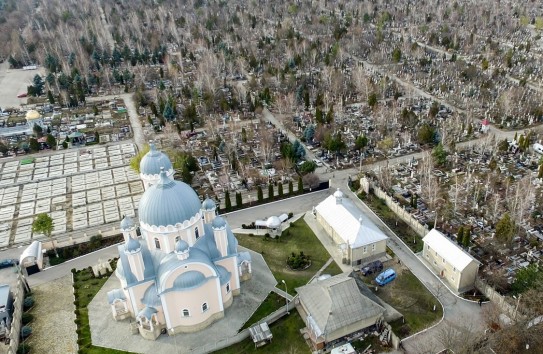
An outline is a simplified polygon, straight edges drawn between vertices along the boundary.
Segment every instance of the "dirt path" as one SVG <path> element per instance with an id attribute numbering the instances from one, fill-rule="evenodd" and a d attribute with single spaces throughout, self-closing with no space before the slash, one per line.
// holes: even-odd
<path id="1" fill-rule="evenodd" d="M 71 278 L 71 274 L 55 280 L 32 288 L 33 294 L 35 301 L 35 305 L 31 312 L 35 318 L 30 325 L 33 331 L 31 337 L 26 341 L 32 348 L 32 352 L 37 353 L 62 354 L 73 353 L 77 353 L 77 339 L 74 310 L 75 310 Z"/>

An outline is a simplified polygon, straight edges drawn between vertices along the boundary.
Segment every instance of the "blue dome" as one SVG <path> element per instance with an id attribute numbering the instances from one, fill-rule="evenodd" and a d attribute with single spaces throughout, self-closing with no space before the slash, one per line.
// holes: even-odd
<path id="1" fill-rule="evenodd" d="M 214 210 L 216 209 L 216 205 L 214 201 L 208 197 L 203 201 L 202 205 L 202 209 L 207 211 Z"/>
<path id="2" fill-rule="evenodd" d="M 176 242 L 175 247 L 175 252 L 181 253 L 186 251 L 189 247 L 189 244 L 185 241 L 181 239 L 180 239 Z"/>
<path id="3" fill-rule="evenodd" d="M 191 187 L 183 182 L 173 181 L 167 177 L 166 172 L 162 171 L 160 174 L 160 180 L 144 192 L 139 204 L 139 217 L 140 221 L 149 225 L 162 226 L 174 225 L 190 219 L 200 212 L 201 203 L 197 195 Z"/>
<path id="4" fill-rule="evenodd" d="M 186 289 L 196 287 L 205 282 L 206 278 L 204 274 L 198 271 L 187 271 L 180 275 L 174 280 L 173 287 L 175 289 Z"/>
<path id="5" fill-rule="evenodd" d="M 152 318 L 152 315 L 157 313 L 158 312 L 154 307 L 146 306 L 145 308 L 140 311 L 136 317 L 140 318 L 143 317 L 149 320 Z"/>
<path id="6" fill-rule="evenodd" d="M 216 216 L 213 220 L 211 224 L 212 226 L 212 228 L 217 229 L 226 227 L 226 221 L 220 216 Z"/>
<path id="7" fill-rule="evenodd" d="M 170 171 L 172 168 L 172 164 L 168 156 L 161 152 L 157 150 L 154 144 L 150 142 L 150 151 L 141 159 L 140 164 L 140 173 L 146 175 L 156 175 L 160 174 L 162 168 L 166 171 Z"/>
<path id="8" fill-rule="evenodd" d="M 135 225 L 131 217 L 125 215 L 122 221 L 121 220 L 120 229 L 123 230 L 127 230 L 133 228 Z"/>
<path id="9" fill-rule="evenodd" d="M 125 246 L 125 250 L 129 252 L 135 252 L 141 249 L 141 247 L 140 242 L 135 239 L 131 237 L 129 237 L 128 241 L 127 241 Z"/>

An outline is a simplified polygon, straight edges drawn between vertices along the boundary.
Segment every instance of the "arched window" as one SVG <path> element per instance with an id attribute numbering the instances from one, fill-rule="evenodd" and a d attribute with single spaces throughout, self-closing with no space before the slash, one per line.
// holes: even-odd
<path id="1" fill-rule="evenodd" d="M 182 312 L 183 317 L 189 317 L 190 315 L 190 313 L 188 309 L 183 309 Z"/>
<path id="2" fill-rule="evenodd" d="M 203 303 L 202 306 L 202 312 L 206 312 L 208 309 L 208 305 L 207 303 Z"/>
<path id="3" fill-rule="evenodd" d="M 200 235 L 199 234 L 199 230 L 197 226 L 195 229 L 195 238 L 198 239 L 199 239 Z"/>
<path id="4" fill-rule="evenodd" d="M 160 246 L 160 242 L 158 238 L 154 238 L 155 246 L 156 249 L 160 249 L 161 248 Z"/>
<path id="5" fill-rule="evenodd" d="M 227 283 L 226 286 L 226 293 L 229 293 L 230 291 L 230 283 Z"/>
<path id="6" fill-rule="evenodd" d="M 175 241 L 176 244 L 180 239 L 180 236 L 176 236 Z"/>

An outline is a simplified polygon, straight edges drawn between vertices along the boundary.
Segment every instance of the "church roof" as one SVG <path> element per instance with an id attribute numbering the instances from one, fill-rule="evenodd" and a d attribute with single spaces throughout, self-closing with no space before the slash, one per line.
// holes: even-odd
<path id="1" fill-rule="evenodd" d="M 135 224 L 133 220 L 130 216 L 126 215 L 125 215 L 122 220 L 120 224 L 120 229 L 122 230 L 126 230 L 130 229 L 135 226 Z"/>
<path id="2" fill-rule="evenodd" d="M 191 219 L 200 212 L 201 203 L 197 195 L 191 187 L 185 183 L 171 180 L 167 176 L 166 172 L 162 171 L 158 182 L 147 189 L 144 193 L 140 200 L 139 207 L 139 216 L 140 222 L 154 226 L 162 226 L 175 225 Z"/>
<path id="3" fill-rule="evenodd" d="M 143 317 L 147 319 L 148 320 L 150 320 L 153 314 L 156 314 L 158 311 L 153 307 L 146 306 L 145 308 L 140 311 L 136 317 L 139 318 Z"/>
<path id="4" fill-rule="evenodd" d="M 146 175 L 156 175 L 160 174 L 162 167 L 165 171 L 169 171 L 173 169 L 172 164 L 170 160 L 167 155 L 157 150 L 154 143 L 150 143 L 150 151 L 144 155 L 140 162 L 140 173 Z"/>
<path id="5" fill-rule="evenodd" d="M 202 209 L 207 211 L 211 210 L 215 210 L 216 209 L 216 205 L 215 201 L 214 201 L 208 197 L 206 197 L 206 198 L 202 203 Z"/>

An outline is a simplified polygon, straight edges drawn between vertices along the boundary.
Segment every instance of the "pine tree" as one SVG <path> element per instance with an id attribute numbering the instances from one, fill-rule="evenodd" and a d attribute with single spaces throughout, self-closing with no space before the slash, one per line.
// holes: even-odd
<path id="1" fill-rule="evenodd" d="M 242 207 L 243 202 L 242 201 L 242 194 L 240 193 L 236 193 L 236 205 L 238 208 Z"/>
<path id="2" fill-rule="evenodd" d="M 270 183 L 268 187 L 268 198 L 269 200 L 273 200 L 274 198 L 274 187 L 272 183 Z"/>
<path id="3" fill-rule="evenodd" d="M 463 246 L 467 248 L 470 245 L 471 241 L 471 229 L 472 228 L 468 227 L 464 230 L 463 243 L 462 241 Z"/>
<path id="4" fill-rule="evenodd" d="M 228 213 L 229 212 L 232 210 L 231 200 L 230 199 L 229 191 L 226 191 L 224 196 L 225 200 L 225 209 Z"/>
<path id="5" fill-rule="evenodd" d="M 258 186 L 257 189 L 257 200 L 260 202 L 264 201 L 263 200 L 263 192 L 261 186 Z"/>
<path id="6" fill-rule="evenodd" d="M 294 191 L 293 190 L 293 182 L 291 181 L 289 181 L 289 195 L 293 195 Z"/>
<path id="7" fill-rule="evenodd" d="M 301 176 L 299 176 L 298 181 L 298 194 L 303 194 L 303 181 Z"/>
<path id="8" fill-rule="evenodd" d="M 460 244 L 462 243 L 464 235 L 464 230 L 463 226 L 460 226 L 459 230 L 458 228 L 457 237 L 457 243 Z"/>
<path id="9" fill-rule="evenodd" d="M 279 198 L 282 198 L 284 193 L 283 190 L 283 184 L 281 183 L 279 183 L 278 188 L 278 194 Z"/>

